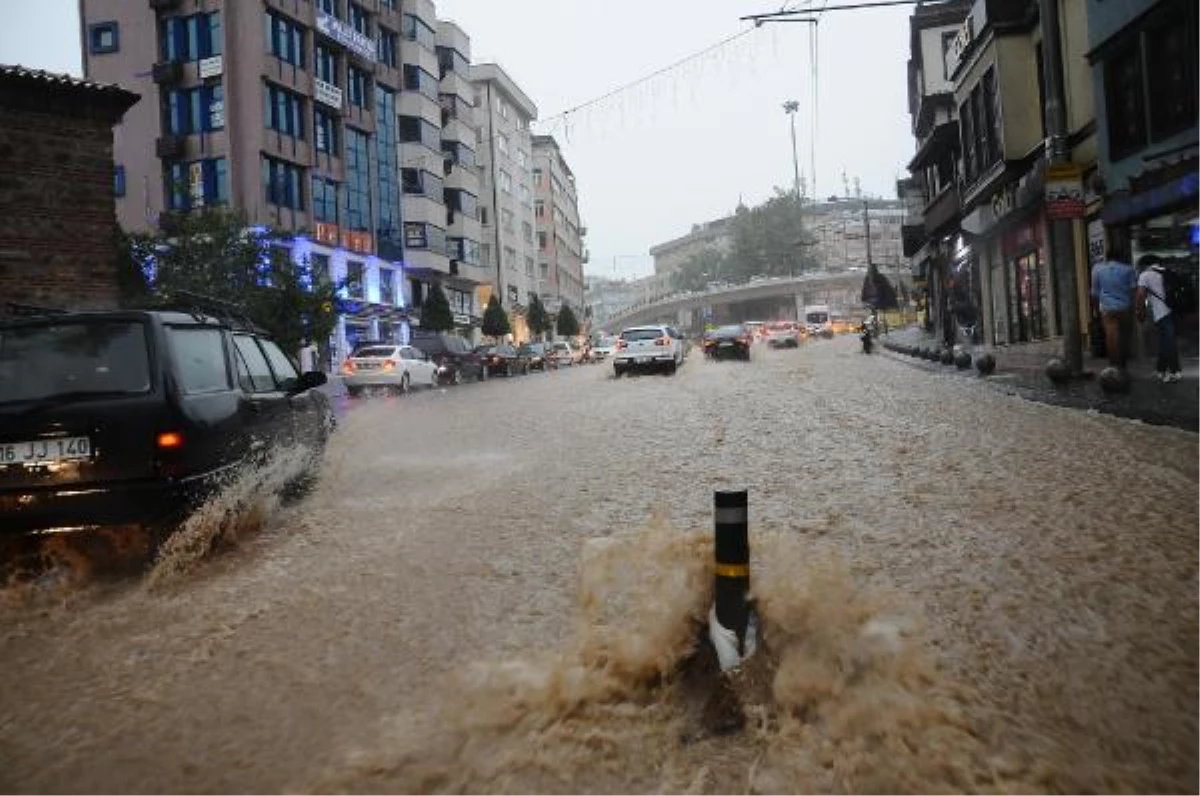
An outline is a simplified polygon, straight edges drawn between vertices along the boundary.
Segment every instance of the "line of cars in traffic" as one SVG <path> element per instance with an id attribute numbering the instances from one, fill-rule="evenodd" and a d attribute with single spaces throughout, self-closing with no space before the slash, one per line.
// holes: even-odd
<path id="1" fill-rule="evenodd" d="M 341 366 L 341 378 L 348 394 L 353 397 L 380 393 L 403 394 L 416 388 L 456 385 L 466 381 L 480 381 L 495 377 L 509 377 L 573 366 L 582 361 L 583 353 L 566 341 L 535 342 L 518 345 L 498 343 L 473 346 L 463 337 L 454 333 L 415 330 L 408 344 L 372 341 L 359 343 Z"/>

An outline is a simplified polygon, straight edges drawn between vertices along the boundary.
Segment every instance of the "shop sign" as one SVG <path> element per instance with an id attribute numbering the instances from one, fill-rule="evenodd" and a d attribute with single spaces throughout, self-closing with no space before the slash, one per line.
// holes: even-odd
<path id="1" fill-rule="evenodd" d="M 342 93 L 340 88 L 318 78 L 314 78 L 314 100 L 329 107 L 340 110 L 342 106 Z"/>
<path id="2" fill-rule="evenodd" d="M 1086 214 L 1086 204 L 1080 167 L 1075 163 L 1047 165 L 1045 180 L 1046 214 L 1049 219 L 1066 219 L 1083 218 Z"/>
<path id="3" fill-rule="evenodd" d="M 324 222 L 317 222 L 315 226 L 315 233 L 314 237 L 317 242 L 328 245 L 337 246 L 339 239 L 339 231 L 336 225 Z"/>
<path id="4" fill-rule="evenodd" d="M 1088 246 L 1089 264 L 1094 265 L 1100 262 L 1104 259 L 1106 237 L 1104 224 L 1100 219 L 1096 219 L 1088 224 Z"/>
<path id="5" fill-rule="evenodd" d="M 316 22 L 317 31 L 330 38 L 365 59 L 374 61 L 376 54 L 376 47 L 374 41 L 369 37 L 357 31 L 352 27 L 334 17 L 318 11 Z"/>
<path id="6" fill-rule="evenodd" d="M 371 234 L 366 232 L 346 231 L 341 232 L 341 243 L 343 247 L 352 251 L 363 253 L 372 253 Z"/>
<path id="7" fill-rule="evenodd" d="M 949 64 L 952 72 L 958 66 L 964 53 L 969 46 L 973 38 L 973 27 L 972 18 L 969 13 L 959 28 L 950 44 L 948 51 Z"/>
<path id="8" fill-rule="evenodd" d="M 199 75 L 201 79 L 205 79 L 221 75 L 223 71 L 223 60 L 220 54 L 199 60 Z"/>
<path id="9" fill-rule="evenodd" d="M 452 316 L 453 321 L 456 325 L 463 326 L 467 326 L 471 324 L 471 319 L 470 315 L 462 313 L 454 313 Z"/>

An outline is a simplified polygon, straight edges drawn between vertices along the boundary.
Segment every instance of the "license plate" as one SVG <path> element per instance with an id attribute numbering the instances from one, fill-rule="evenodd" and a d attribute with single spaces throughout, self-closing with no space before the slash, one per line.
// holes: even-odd
<path id="1" fill-rule="evenodd" d="M 378 364 L 374 363 L 359 363 L 357 366 L 358 369 L 365 370 L 370 370 L 378 368 Z"/>
<path id="2" fill-rule="evenodd" d="M 721 342 L 718 346 L 723 348 L 727 347 L 732 347 L 734 344 L 731 342 Z"/>
<path id="3" fill-rule="evenodd" d="M 645 364 L 649 362 L 651 358 L 647 357 L 639 357 L 636 361 L 640 364 Z"/>
<path id="4" fill-rule="evenodd" d="M 88 437 L 70 437 L 44 440 L 0 444 L 0 464 L 39 464 L 90 458 L 91 453 L 90 441 Z"/>

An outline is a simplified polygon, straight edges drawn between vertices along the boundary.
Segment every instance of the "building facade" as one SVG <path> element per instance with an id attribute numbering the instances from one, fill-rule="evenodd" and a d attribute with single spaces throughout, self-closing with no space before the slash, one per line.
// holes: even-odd
<path id="1" fill-rule="evenodd" d="M 570 306 L 576 317 L 582 320 L 584 316 L 584 290 L 583 265 L 588 261 L 583 239 L 586 232 L 580 220 L 575 178 L 566 161 L 556 140 L 551 136 L 534 135 L 532 140 L 535 231 L 538 251 L 537 276 L 538 291 L 549 312 L 556 313 L 564 306 Z"/>
<path id="2" fill-rule="evenodd" d="M 693 257 L 710 248 L 727 253 L 732 245 L 732 234 L 734 215 L 699 224 L 694 224 L 687 234 L 651 247 L 649 253 L 653 257 L 655 274 L 668 277 Z"/>
<path id="3" fill-rule="evenodd" d="M 481 171 L 479 204 L 481 223 L 481 261 L 492 277 L 491 289 L 482 291 L 481 300 L 485 302 L 494 291 L 509 316 L 513 335 L 516 341 L 529 340 L 529 333 L 525 318 L 530 297 L 538 290 L 537 261 L 533 191 L 531 123 L 537 118 L 537 107 L 502 68 L 495 64 L 473 64 L 470 70 L 479 125 L 477 154 Z"/>
<path id="4" fill-rule="evenodd" d="M 250 224 L 271 226 L 289 245 L 294 258 L 308 258 L 319 274 L 344 285 L 337 330 L 327 345 L 335 362 L 363 339 L 404 340 L 431 283 L 442 283 L 465 329 L 479 318 L 474 289 L 487 273 L 470 263 L 471 247 L 452 243 L 469 239 L 472 230 L 465 219 L 449 237 L 443 175 L 473 168 L 469 152 L 454 145 L 471 137 L 453 124 L 444 143 L 442 93 L 470 97 L 453 78 L 467 71 L 461 60 L 443 75 L 434 5 L 428 0 L 156 0 L 141 4 L 112 0 L 80 0 L 85 73 L 91 79 L 115 82 L 143 96 L 115 132 L 115 156 L 127 186 L 116 207 L 124 229 L 154 229 L 161 214 L 225 205 L 244 212 Z M 464 35 L 447 28 L 447 47 L 470 57 Z"/>
<path id="5" fill-rule="evenodd" d="M 1092 195 L 1103 202 L 1093 202 L 1088 220 L 1088 242 L 1093 261 L 1101 255 L 1106 238 L 1134 264 L 1153 254 L 1194 284 L 1198 282 L 1198 246 L 1200 239 L 1197 228 L 1198 175 L 1197 118 L 1197 9 L 1195 3 L 1173 0 L 1132 0 L 1118 4 L 1087 0 L 1088 63 L 1097 112 L 1098 172 L 1090 187 Z M 1194 313 L 1184 319 L 1183 333 L 1195 347 L 1197 328 Z"/>
<path id="6" fill-rule="evenodd" d="M 0 317 L 19 311 L 22 304 L 69 309 L 115 308 L 119 299 L 115 198 L 127 189 L 126 174 L 113 168 L 113 127 L 139 97 L 115 86 L 97 84 L 15 66 L 3 66 L 0 71 L 0 170 L 4 177 L 0 190 L 0 208 L 7 222 L 0 230 Z"/>

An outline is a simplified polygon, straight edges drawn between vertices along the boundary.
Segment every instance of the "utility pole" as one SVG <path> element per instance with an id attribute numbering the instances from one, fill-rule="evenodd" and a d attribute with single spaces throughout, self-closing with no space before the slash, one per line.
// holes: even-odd
<path id="1" fill-rule="evenodd" d="M 1062 70 L 1061 35 L 1057 0 L 1039 0 L 1039 11 L 1044 51 L 1044 87 L 1046 128 L 1045 155 L 1047 168 L 1071 163 L 1066 137 L 1067 129 L 1065 94 Z M 1050 222 L 1051 265 L 1056 277 L 1056 285 L 1063 323 L 1063 360 L 1073 378 L 1082 374 L 1082 345 L 1078 307 L 1073 228 L 1073 220 L 1069 218 L 1057 218 Z"/>
<path id="2" fill-rule="evenodd" d="M 869 201 L 863 198 L 864 228 L 866 244 L 866 257 L 868 272 L 872 263 L 871 240 L 870 231 L 869 208 Z"/>
<path id="3" fill-rule="evenodd" d="M 799 200 L 801 194 L 800 181 L 800 174 L 798 164 L 797 141 L 796 137 L 795 116 L 799 109 L 799 101 L 792 100 L 784 103 L 783 108 L 790 118 L 791 122 L 791 136 L 794 171 L 794 189 Z"/>

